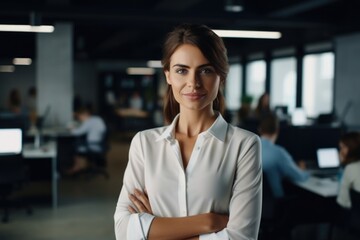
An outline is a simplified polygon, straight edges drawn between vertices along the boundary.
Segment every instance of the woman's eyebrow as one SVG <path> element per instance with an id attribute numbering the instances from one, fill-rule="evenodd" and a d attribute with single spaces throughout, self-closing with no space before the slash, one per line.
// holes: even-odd
<path id="1" fill-rule="evenodd" d="M 190 68 L 190 67 L 184 64 L 175 64 L 171 67 L 177 67 Z M 211 68 L 213 65 L 209 63 L 205 63 L 207 64 L 203 64 L 196 67 L 199 68 L 201 68 L 210 66 Z"/>
<path id="2" fill-rule="evenodd" d="M 173 67 L 180 67 L 187 68 L 191 68 L 189 66 L 182 64 L 175 64 L 171 67 L 175 68 Z"/>

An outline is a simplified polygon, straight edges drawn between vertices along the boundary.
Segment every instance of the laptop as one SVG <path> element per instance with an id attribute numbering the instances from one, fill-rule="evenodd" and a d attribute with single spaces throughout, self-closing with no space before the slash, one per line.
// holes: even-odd
<path id="1" fill-rule="evenodd" d="M 313 169 L 311 172 L 314 176 L 323 177 L 334 177 L 337 175 L 340 165 L 339 153 L 337 148 L 320 148 L 316 150 L 317 164 L 317 169 Z"/>
<path id="2" fill-rule="evenodd" d="M 20 154 L 22 151 L 22 130 L 17 128 L 11 128 L 7 129 L 0 129 L 0 155 L 7 155 Z"/>

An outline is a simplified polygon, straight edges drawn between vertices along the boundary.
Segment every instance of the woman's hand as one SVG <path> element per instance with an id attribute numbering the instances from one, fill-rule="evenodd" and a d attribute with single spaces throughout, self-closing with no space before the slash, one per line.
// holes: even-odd
<path id="1" fill-rule="evenodd" d="M 153 214 L 152 211 L 148 197 L 146 190 L 143 192 L 137 189 L 135 189 L 133 194 L 129 194 L 129 198 L 134 205 L 135 207 L 129 205 L 128 208 L 129 212 L 132 213 L 141 213 L 145 212 L 146 213 Z"/>

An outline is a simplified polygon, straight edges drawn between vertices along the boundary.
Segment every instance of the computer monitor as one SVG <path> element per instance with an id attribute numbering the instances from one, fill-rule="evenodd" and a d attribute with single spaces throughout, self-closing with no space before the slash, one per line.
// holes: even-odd
<path id="1" fill-rule="evenodd" d="M 318 148 L 316 154 L 317 152 L 317 159 L 318 167 L 321 168 L 337 168 L 340 166 L 340 162 L 339 155 L 337 148 Z"/>
<path id="2" fill-rule="evenodd" d="M 299 126 L 306 125 L 307 121 L 307 119 L 306 114 L 303 108 L 297 108 L 293 111 L 292 115 L 291 120 L 292 125 L 297 126 Z"/>
<path id="3" fill-rule="evenodd" d="M 0 129 L 0 155 L 15 154 L 20 154 L 22 151 L 22 130 L 18 128 L 3 128 L 5 129 Z"/>

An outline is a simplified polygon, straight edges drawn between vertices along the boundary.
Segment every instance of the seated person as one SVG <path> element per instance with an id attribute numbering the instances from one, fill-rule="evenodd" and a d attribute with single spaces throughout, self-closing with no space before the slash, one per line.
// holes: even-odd
<path id="1" fill-rule="evenodd" d="M 360 192 L 360 132 L 350 132 L 344 134 L 340 139 L 339 145 L 340 149 L 339 153 L 342 166 L 344 166 L 344 171 L 341 180 L 339 193 L 337 199 L 337 203 L 342 207 L 346 209 L 351 209 L 350 192 L 350 188 Z"/>
<path id="2" fill-rule="evenodd" d="M 276 144 L 275 143 L 279 133 L 279 124 L 278 120 L 275 115 L 269 114 L 262 119 L 258 130 L 260 134 L 261 138 L 262 148 L 262 157 L 263 171 L 267 176 L 268 182 L 271 189 L 275 198 L 280 198 L 285 196 L 284 191 L 282 183 L 284 179 L 291 181 L 304 181 L 308 179 L 309 173 L 303 170 L 306 166 L 302 163 L 301 168 L 297 166 L 295 162 L 291 156 L 286 149 Z"/>
<path id="3" fill-rule="evenodd" d="M 106 131 L 106 126 L 103 120 L 98 116 L 93 116 L 89 108 L 85 107 L 80 107 L 75 114 L 75 115 L 80 124 L 77 128 L 70 129 L 72 134 L 79 137 L 77 140 L 76 153 L 73 166 L 65 172 L 68 174 L 74 174 L 83 170 L 88 167 L 88 163 L 86 157 L 89 152 L 94 153 L 103 151 L 102 143 L 104 135 Z"/>

